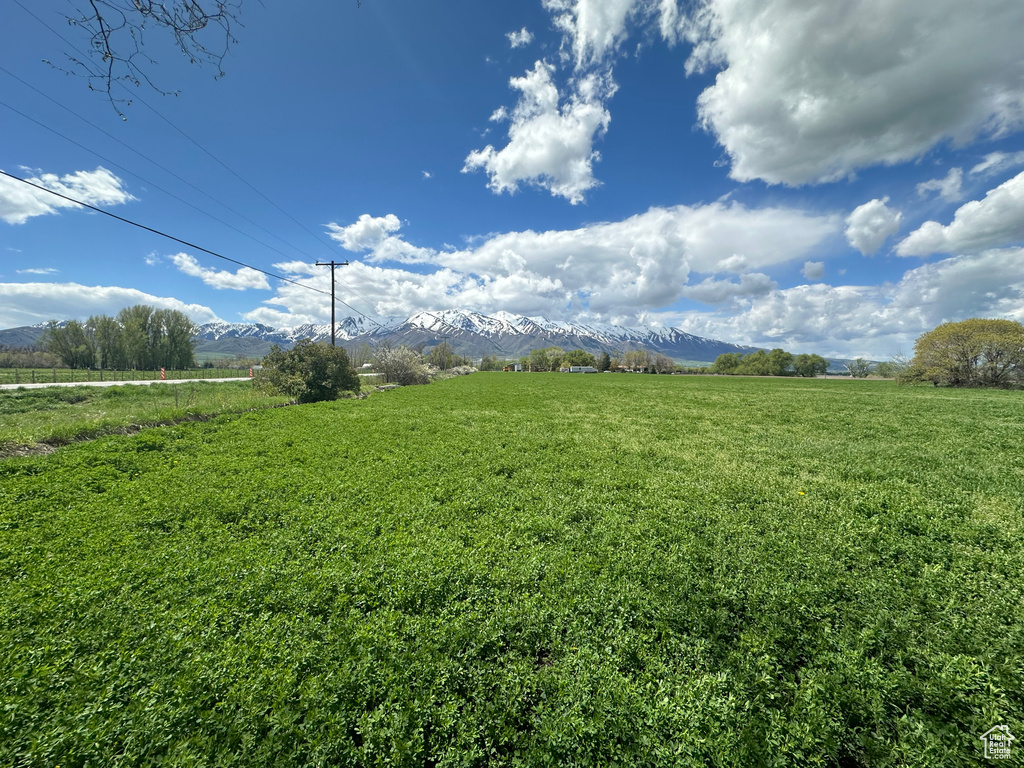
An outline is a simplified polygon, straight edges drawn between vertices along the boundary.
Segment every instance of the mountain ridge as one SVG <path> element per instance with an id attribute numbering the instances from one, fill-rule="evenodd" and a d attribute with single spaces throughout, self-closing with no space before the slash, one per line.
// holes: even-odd
<path id="1" fill-rule="evenodd" d="M 759 348 L 695 336 L 676 328 L 657 326 L 623 326 L 611 324 L 552 321 L 540 316 L 533 317 L 500 311 L 490 315 L 467 310 L 420 311 L 401 322 L 393 321 L 384 326 L 364 318 L 345 317 L 336 322 L 336 341 L 353 350 L 365 342 L 373 346 L 382 342 L 424 348 L 447 342 L 461 355 L 471 357 L 494 355 L 501 357 L 519 357 L 538 347 L 558 346 L 567 349 L 579 348 L 595 354 L 619 351 L 627 347 L 640 347 L 665 354 L 677 360 L 711 362 L 720 354 L 731 352 L 749 353 Z M 331 338 L 331 324 L 306 324 L 288 328 L 274 328 L 264 324 L 217 321 L 199 326 L 195 339 L 197 353 L 262 357 L 274 344 L 288 349 L 303 337 L 324 342 Z M 0 345 L 29 346 L 37 342 L 46 328 L 45 324 L 0 330 Z"/>

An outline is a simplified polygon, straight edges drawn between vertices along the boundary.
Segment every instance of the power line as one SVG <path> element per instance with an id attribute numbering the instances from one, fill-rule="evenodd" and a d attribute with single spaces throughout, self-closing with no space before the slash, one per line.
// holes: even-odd
<path id="1" fill-rule="evenodd" d="M 131 93 L 123 83 L 118 82 L 118 85 L 130 95 L 132 100 L 137 100 L 145 106 L 157 116 L 189 141 L 258 195 L 326 247 L 332 255 L 336 252 L 333 246 L 321 237 L 308 228 L 241 176 L 214 155 L 196 140 L 175 124 L 158 110 L 139 96 Z M 31 118 L 6 104 L 3 104 L 24 117 L 71 142 L 85 150 L 97 155 L 106 161 L 130 174 L 142 179 L 146 183 L 160 190 L 191 207 L 195 208 L 222 224 L 250 238 L 271 250 L 289 259 L 289 256 L 244 232 L 200 209 L 177 196 L 160 188 L 159 186 L 147 181 L 137 174 L 110 160 L 98 154 L 51 128 Z M 66 44 L 83 56 L 88 55 L 56 30 L 19 0 L 13 1 L 24 11 Z M 137 154 L 141 154 L 123 142 L 87 120 L 27 83 L 4 69 L 5 72 L 63 108 L 82 120 L 116 141 Z M 246 217 L 217 200 L 213 199 L 228 210 L 261 229 L 282 242 L 298 251 L 299 249 L 255 223 L 251 221 Z M 155 165 L 204 195 L 210 197 L 209 195 L 176 174 L 160 165 L 154 161 L 150 160 Z M 344 301 L 337 300 L 352 311 L 370 321 L 380 328 L 386 327 L 364 313 L 356 309 Z M 337 281 L 344 286 L 351 292 L 371 306 L 375 306 L 373 301 L 360 293 L 354 288 L 341 280 Z M 227 258 L 220 255 L 197 246 L 192 246 L 198 248 L 203 251 L 222 258 Z M 277 278 L 300 285 L 303 284 L 281 277 Z M 105 211 L 99 211 L 118 219 L 122 218 Z M 266 272 L 254 267 L 250 267 L 268 275 L 273 273 Z M 326 293 L 317 289 L 309 288 L 312 290 L 317 290 L 322 293 Z M 130 223 L 135 224 L 128 220 L 124 220 Z"/>
<path id="2" fill-rule="evenodd" d="M 89 148 L 49 126 L 35 119 L 5 102 L 0 101 L 0 105 L 19 115 L 25 119 L 60 137 L 130 175 L 134 176 L 146 184 L 162 192 L 172 198 L 244 236 L 274 252 L 286 258 L 294 257 L 264 242 L 228 223 L 188 201 L 150 181 L 113 160 Z"/>
<path id="3" fill-rule="evenodd" d="M 131 92 L 124 83 L 116 81 L 118 85 L 130 95 L 130 101 L 138 101 L 145 106 L 157 116 L 227 171 L 280 212 L 326 247 L 332 255 L 336 252 L 333 246 L 299 221 L 222 161 L 191 136 L 139 96 Z M 18 6 L 81 55 L 87 57 L 87 54 L 62 35 L 27 7 L 19 0 L 13 0 Z"/>
<path id="4" fill-rule="evenodd" d="M 301 254 L 300 249 L 224 203 L 150 157 L 132 147 L 120 139 L 32 85 L 0 65 L 0 70 L 49 101 L 137 155 L 240 218 Z M 136 176 L 152 186 L 170 195 L 167 191 L 122 166 L 117 166 L 126 172 Z M 68 140 L 74 141 L 45 125 L 47 129 Z M 101 157 L 98 153 L 79 144 L 77 145 Z M 265 246 L 286 257 L 288 255 L 269 247 Z M 211 216 L 221 223 L 231 227 L 226 222 Z M 19 112 L 24 118 L 33 119 Z M 108 162 L 113 163 L 110 159 L 102 158 Z M 14 107 L 4 104 L 14 111 Z M 261 244 L 266 245 L 260 241 L 252 238 Z M 204 213 L 209 214 L 201 209 L 197 209 Z M 240 234 L 246 234 L 236 229 Z M 39 121 L 33 121 L 40 125 Z"/>
<path id="5" fill-rule="evenodd" d="M 98 207 L 73 198 L 0 169 L 0 174 L 75 204 L 152 233 L 166 238 L 186 246 L 237 265 L 251 269 L 268 276 L 325 295 L 330 295 L 329 292 L 301 283 L 297 281 L 223 255 L 159 230 L 117 215 Z"/>
<path id="6" fill-rule="evenodd" d="M 332 292 L 328 292 L 283 276 L 229 257 L 156 229 L 117 215 L 96 206 L 86 203 L 0 169 L 0 174 L 75 204 L 152 233 L 166 238 L 215 257 L 291 284 L 328 296 L 332 296 Z M 352 311 L 381 328 L 385 327 L 369 316 L 343 301 L 337 300 Z"/>

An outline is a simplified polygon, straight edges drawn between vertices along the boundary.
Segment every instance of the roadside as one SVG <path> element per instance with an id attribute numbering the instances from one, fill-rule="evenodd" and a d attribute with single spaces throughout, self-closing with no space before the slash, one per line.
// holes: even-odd
<path id="1" fill-rule="evenodd" d="M 57 387 L 79 387 L 83 386 L 100 387 L 107 387 L 127 385 L 182 384 L 194 384 L 206 382 L 227 382 L 250 381 L 249 376 L 243 377 L 200 379 L 140 380 L 138 381 L 104 381 L 25 383 L 0 384 L 0 390 L 11 389 L 37 389 Z"/>

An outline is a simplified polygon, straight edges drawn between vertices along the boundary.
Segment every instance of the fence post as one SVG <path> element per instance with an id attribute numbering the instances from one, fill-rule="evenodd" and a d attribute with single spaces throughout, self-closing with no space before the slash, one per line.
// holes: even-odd
<path id="1" fill-rule="evenodd" d="M 53 381 L 55 384 L 57 379 L 56 374 L 56 370 L 54 367 L 53 372 Z"/>
<path id="2" fill-rule="evenodd" d="M 32 373 L 32 383 L 35 383 L 35 371 L 33 368 Z"/>

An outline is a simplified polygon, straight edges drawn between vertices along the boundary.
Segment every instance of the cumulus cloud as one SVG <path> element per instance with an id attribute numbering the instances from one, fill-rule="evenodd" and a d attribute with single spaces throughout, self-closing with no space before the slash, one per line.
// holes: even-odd
<path id="1" fill-rule="evenodd" d="M 850 244 L 865 255 L 871 255 L 878 251 L 887 239 L 898 232 L 902 214 L 888 207 L 889 197 L 874 199 L 857 207 L 847 218 L 846 237 Z"/>
<path id="2" fill-rule="evenodd" d="M 552 14 L 555 26 L 563 31 L 563 47 L 571 50 L 571 55 L 577 69 L 584 69 L 603 64 L 621 45 L 628 36 L 628 22 L 646 3 L 635 0 L 544 0 L 543 6 Z"/>
<path id="3" fill-rule="evenodd" d="M 61 177 L 50 172 L 26 178 L 29 182 L 88 204 L 97 206 L 122 204 L 135 199 L 124 188 L 122 180 L 103 167 L 99 167 L 94 171 L 80 171 Z M 10 224 L 24 224 L 29 218 L 55 213 L 60 209 L 82 207 L 77 204 L 5 176 L 0 176 L 0 218 Z"/>
<path id="4" fill-rule="evenodd" d="M 844 357 L 885 357 L 899 350 L 909 350 L 918 336 L 941 323 L 980 316 L 1024 320 L 1024 272 L 1019 268 L 1024 258 L 1024 249 L 1013 248 L 955 257 L 907 271 L 898 283 L 869 286 L 804 285 L 772 292 L 750 300 L 744 310 L 730 314 L 698 312 L 663 317 L 663 322 L 697 335 L 760 346 L 780 346 L 792 351 L 805 351 Z"/>
<path id="5" fill-rule="evenodd" d="M 160 297 L 134 289 L 111 286 L 87 286 L 76 283 L 36 283 L 0 283 L 0 327 L 5 328 L 36 324 L 55 319 L 75 319 L 83 321 L 95 314 L 115 314 L 124 307 L 140 304 L 182 311 L 198 324 L 219 320 L 213 309 L 202 305 L 185 303 L 173 297 Z"/>
<path id="6" fill-rule="evenodd" d="M 948 201 L 955 201 L 960 199 L 962 195 L 961 189 L 963 176 L 962 168 L 957 167 L 950 169 L 945 177 L 931 180 L 917 184 L 916 189 L 918 195 L 923 198 L 937 192 L 941 198 Z"/>
<path id="7" fill-rule="evenodd" d="M 356 252 L 369 250 L 373 248 L 391 233 L 400 229 L 401 223 L 398 217 L 393 214 L 388 214 L 382 217 L 372 217 L 368 214 L 362 214 L 355 223 L 343 227 L 333 222 L 328 224 L 328 235 L 347 250 Z"/>
<path id="8" fill-rule="evenodd" d="M 187 275 L 200 278 L 204 283 L 217 289 L 245 290 L 250 289 L 258 289 L 269 290 L 270 286 L 265 275 L 254 269 L 247 267 L 242 267 L 235 272 L 214 270 L 210 268 L 202 267 L 194 257 L 185 253 L 177 253 L 169 257 L 180 271 Z"/>
<path id="9" fill-rule="evenodd" d="M 665 0 L 660 20 L 666 39 L 686 39 L 694 46 L 686 68 L 692 73 L 719 69 L 714 83 L 698 97 L 699 122 L 715 135 L 731 160 L 731 176 L 741 182 L 755 179 L 792 185 L 829 181 L 851 176 L 858 168 L 911 161 L 946 140 L 961 145 L 977 137 L 999 137 L 1024 126 L 1024 49 L 1019 40 L 1024 23 L 1024 4 L 1016 0 L 908 0 L 896 3 L 844 0 L 808 3 L 804 0 L 704 0 L 685 18 Z"/>
<path id="10" fill-rule="evenodd" d="M 329 224 L 327 234 L 348 250 L 369 252 L 365 260 L 372 262 L 391 261 L 408 264 L 430 263 L 434 259 L 435 250 L 411 245 L 400 236 L 391 234 L 399 230 L 401 226 L 400 219 L 394 214 L 388 214 L 382 217 L 372 217 L 368 214 L 362 214 L 355 223 L 345 226 L 334 223 Z"/>
<path id="11" fill-rule="evenodd" d="M 722 304 L 740 297 L 760 296 L 769 293 L 778 285 L 766 275 L 762 273 L 749 273 L 741 276 L 739 281 L 723 280 L 708 278 L 698 284 L 684 287 L 680 292 L 683 297 L 711 304 Z"/>
<path id="12" fill-rule="evenodd" d="M 983 200 L 967 202 L 957 210 L 951 223 L 947 226 L 934 221 L 927 221 L 896 246 L 896 254 L 903 256 L 924 256 L 936 253 L 959 253 L 1009 245 L 1024 240 L 1024 172 L 988 192 Z"/>
<path id="13" fill-rule="evenodd" d="M 510 43 L 510 47 L 514 49 L 528 45 L 533 39 L 533 34 L 524 27 L 518 31 L 513 31 L 505 34 Z"/>
<path id="14" fill-rule="evenodd" d="M 539 312 L 556 319 L 568 319 L 583 311 L 602 316 L 634 316 L 686 297 L 713 303 L 764 293 L 774 285 L 764 272 L 772 266 L 806 257 L 839 231 L 839 220 L 789 208 L 749 209 L 738 203 L 716 202 L 708 205 L 655 208 L 624 220 L 591 224 L 574 230 L 518 231 L 489 236 L 464 249 L 440 251 L 414 246 L 396 238 L 381 240 L 365 261 L 345 268 L 339 296 L 376 315 L 404 317 L 417 311 L 464 307 L 486 312 L 501 309 L 527 314 Z M 275 297 L 264 303 L 274 311 L 287 311 L 302 317 L 322 316 L 324 305 L 315 295 L 281 284 Z M 329 279 L 301 261 L 274 265 L 295 275 L 310 275 L 315 286 Z M 395 267 L 395 263 L 418 263 L 416 272 Z M 257 316 L 267 323 L 269 315 L 262 311 Z"/>
<path id="15" fill-rule="evenodd" d="M 825 276 L 825 269 L 824 262 L 818 261 L 806 261 L 803 266 L 802 273 L 805 278 L 812 281 L 819 281 Z"/>
<path id="16" fill-rule="evenodd" d="M 496 193 L 517 191 L 521 182 L 549 190 L 552 195 L 563 197 L 573 204 L 582 202 L 587 191 L 598 185 L 592 167 L 600 158 L 593 142 L 607 131 L 611 116 L 604 103 L 614 93 L 615 87 L 610 75 L 590 74 L 575 82 L 568 97 L 562 98 L 553 78 L 555 67 L 543 61 L 536 61 L 534 68 L 521 77 L 510 79 L 510 86 L 521 94 L 514 110 L 499 109 L 490 118 L 495 121 L 509 120 L 508 143 L 502 150 L 489 145 L 468 155 L 461 170 L 465 173 L 482 169 L 489 177 L 488 186 Z"/>
<path id="17" fill-rule="evenodd" d="M 971 168 L 969 172 L 972 175 L 988 175 L 993 174 L 1005 169 L 1014 167 L 1024 165 L 1024 151 L 1013 153 L 996 152 L 988 153 L 982 161 Z"/>

